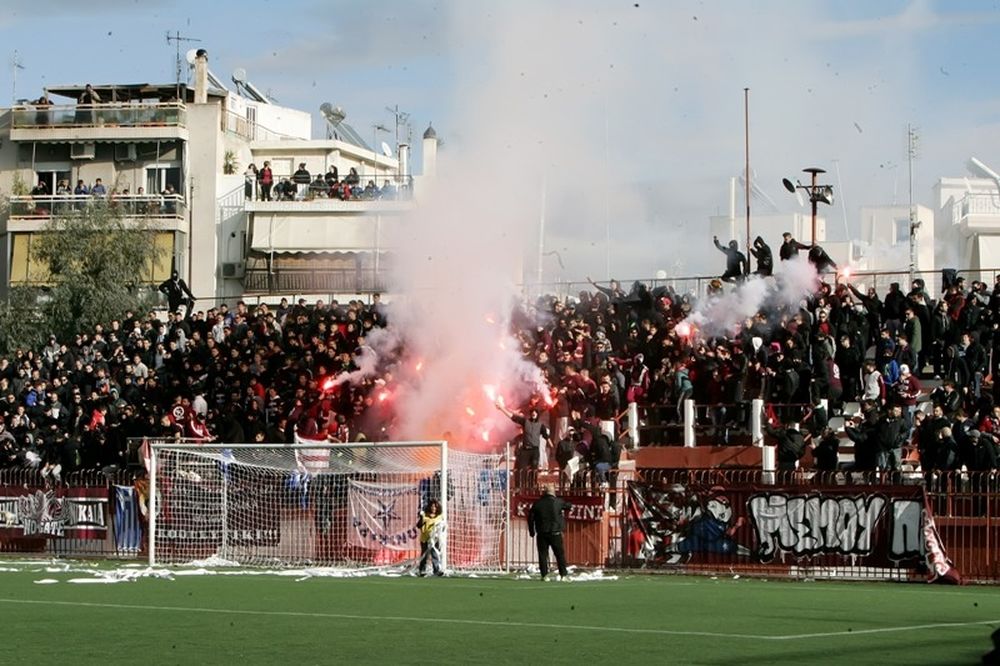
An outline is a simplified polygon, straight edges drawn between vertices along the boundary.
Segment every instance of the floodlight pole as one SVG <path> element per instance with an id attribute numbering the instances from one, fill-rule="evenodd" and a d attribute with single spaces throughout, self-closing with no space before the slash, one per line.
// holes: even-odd
<path id="1" fill-rule="evenodd" d="M 746 261 L 744 265 L 745 273 L 749 275 L 750 269 L 751 226 L 751 207 L 750 203 L 751 189 L 750 158 L 749 117 L 749 89 L 748 87 L 744 89 L 745 123 L 745 190 L 746 212 Z"/>
<path id="2" fill-rule="evenodd" d="M 816 196 L 818 173 L 814 169 L 811 174 L 812 178 L 810 191 L 811 213 L 811 239 L 810 241 L 812 245 L 816 245 L 817 218 L 818 208 L 818 201 Z"/>

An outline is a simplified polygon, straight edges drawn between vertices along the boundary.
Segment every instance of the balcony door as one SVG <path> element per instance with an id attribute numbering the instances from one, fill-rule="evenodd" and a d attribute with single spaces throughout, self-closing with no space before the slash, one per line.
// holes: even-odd
<path id="1" fill-rule="evenodd" d="M 69 168 L 49 167 L 36 168 L 34 183 L 28 184 L 29 189 L 34 188 L 40 182 L 44 182 L 50 195 L 55 194 L 57 185 L 60 180 L 64 180 L 68 182 L 71 188 L 75 185 L 71 180 L 72 175 Z"/>
<path id="2" fill-rule="evenodd" d="M 179 194 L 183 194 L 181 175 L 181 167 L 168 164 L 158 164 L 146 167 L 146 193 L 151 195 L 162 193 L 168 184 L 173 186 L 175 192 Z"/>

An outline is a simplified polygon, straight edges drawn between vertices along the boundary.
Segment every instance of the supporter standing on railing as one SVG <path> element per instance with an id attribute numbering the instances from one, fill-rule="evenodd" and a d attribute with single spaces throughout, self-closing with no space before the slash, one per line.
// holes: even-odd
<path id="1" fill-rule="evenodd" d="M 767 277 L 773 275 L 773 257 L 771 248 L 766 243 L 760 235 L 754 241 L 752 246 L 749 250 L 756 260 L 757 264 L 757 268 L 755 274 L 761 277 Z"/>
<path id="2" fill-rule="evenodd" d="M 747 260 L 745 255 L 738 250 L 738 242 L 735 240 L 730 240 L 727 246 L 723 246 L 719 241 L 717 236 L 713 236 L 713 241 L 717 249 L 726 255 L 726 268 L 720 279 L 727 282 L 731 282 L 742 281 L 747 271 Z"/>
<path id="3" fill-rule="evenodd" d="M 179 275 L 178 271 L 172 270 L 170 278 L 159 285 L 158 290 L 167 296 L 168 300 L 168 306 L 171 313 L 178 312 L 182 304 L 187 304 L 187 313 L 189 316 L 195 300 L 194 296 L 187 284 Z"/>
<path id="4" fill-rule="evenodd" d="M 527 418 L 522 414 L 513 412 L 498 402 L 494 406 L 514 422 L 522 427 L 522 439 L 521 444 L 516 454 L 515 468 L 519 470 L 528 470 L 531 475 L 538 471 L 540 456 L 540 447 L 547 444 L 549 437 L 549 432 L 547 428 L 539 419 L 539 411 L 535 408 L 529 409 Z"/>
<path id="5" fill-rule="evenodd" d="M 784 232 L 782 235 L 783 241 L 779 251 L 779 256 L 782 261 L 786 261 L 798 256 L 799 250 L 809 250 L 812 246 L 801 243 L 794 239 L 790 232 Z"/>

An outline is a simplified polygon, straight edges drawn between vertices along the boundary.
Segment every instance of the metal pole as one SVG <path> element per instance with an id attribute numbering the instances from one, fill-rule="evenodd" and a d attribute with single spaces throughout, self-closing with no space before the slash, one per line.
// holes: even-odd
<path id="1" fill-rule="evenodd" d="M 511 517 L 511 452 L 510 443 L 508 440 L 505 445 L 505 503 L 504 516 L 505 520 L 504 541 L 504 562 L 505 570 L 508 574 L 511 569 L 511 528 L 512 524 Z"/>
<path id="2" fill-rule="evenodd" d="M 748 98 L 749 92 L 749 88 L 744 88 L 745 116 L 745 156 L 746 160 L 745 169 L 745 191 L 746 213 L 746 243 L 745 250 L 746 254 L 745 273 L 749 275 L 750 269 L 751 226 L 751 206 L 750 202 L 751 192 L 750 153 L 749 120 L 749 103 Z"/>
<path id="3" fill-rule="evenodd" d="M 909 278 L 911 286 L 915 278 L 916 260 L 916 230 L 917 230 L 913 200 L 913 163 L 915 143 L 915 137 L 912 125 L 907 124 L 907 146 L 908 160 L 909 194 L 908 202 L 909 214 Z"/>
<path id="4" fill-rule="evenodd" d="M 448 445 L 447 441 L 441 441 L 441 473 L 440 478 L 441 486 L 440 493 L 441 515 L 445 528 L 441 536 L 441 567 L 442 571 L 447 571 L 448 537 L 448 518 L 447 514 L 448 498 Z"/>
<path id="5" fill-rule="evenodd" d="M 157 504 L 157 448 L 155 444 L 150 444 L 149 490 L 148 506 L 149 510 L 149 520 L 148 549 L 149 565 L 153 566 L 155 562 L 156 536 L 157 524 L 157 512 L 158 508 Z"/>
<path id="6" fill-rule="evenodd" d="M 221 488 L 221 500 L 220 504 L 222 525 L 221 526 L 221 538 L 220 557 L 227 560 L 228 552 L 227 546 L 228 538 L 228 487 L 225 463 L 220 464 Z"/>
<path id="7" fill-rule="evenodd" d="M 817 212 L 818 202 L 816 197 L 818 173 L 814 172 L 812 174 L 810 193 L 811 209 L 811 244 L 815 246 L 816 242 Z"/>
<path id="8" fill-rule="evenodd" d="M 538 288 L 538 295 L 542 294 L 545 229 L 545 218 L 547 194 L 547 184 L 546 177 L 543 175 L 539 224 L 538 253 L 537 278 Z"/>

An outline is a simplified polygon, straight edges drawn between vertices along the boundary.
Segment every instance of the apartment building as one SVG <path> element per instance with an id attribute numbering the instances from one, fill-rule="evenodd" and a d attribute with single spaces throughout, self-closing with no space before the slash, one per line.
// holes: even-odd
<path id="1" fill-rule="evenodd" d="M 52 216 L 91 205 L 111 205 L 127 220 L 146 220 L 160 254 L 145 280 L 156 284 L 178 269 L 205 308 L 217 301 L 264 294 L 359 294 L 384 289 L 393 250 L 385 232 L 411 209 L 435 160 L 437 140 L 432 129 L 425 134 L 423 174 L 410 174 L 408 142 L 385 143 L 374 131 L 371 145 L 346 121 L 344 112 L 324 103 L 325 138 L 314 139 L 311 113 L 277 105 L 256 89 L 239 69 L 227 84 L 210 70 L 207 51 L 189 52 L 192 83 L 126 85 L 98 83 L 47 87 L 41 99 L 0 110 L 0 191 L 10 201 L 0 225 L 0 288 L 45 283 L 48 270 L 33 257 L 32 244 Z M 274 180 L 270 200 L 265 200 L 262 183 L 247 172 L 251 163 L 260 168 L 268 161 Z M 285 190 L 283 179 L 292 179 L 302 164 L 313 182 Z M 328 178 L 336 170 L 336 187 Z"/>

